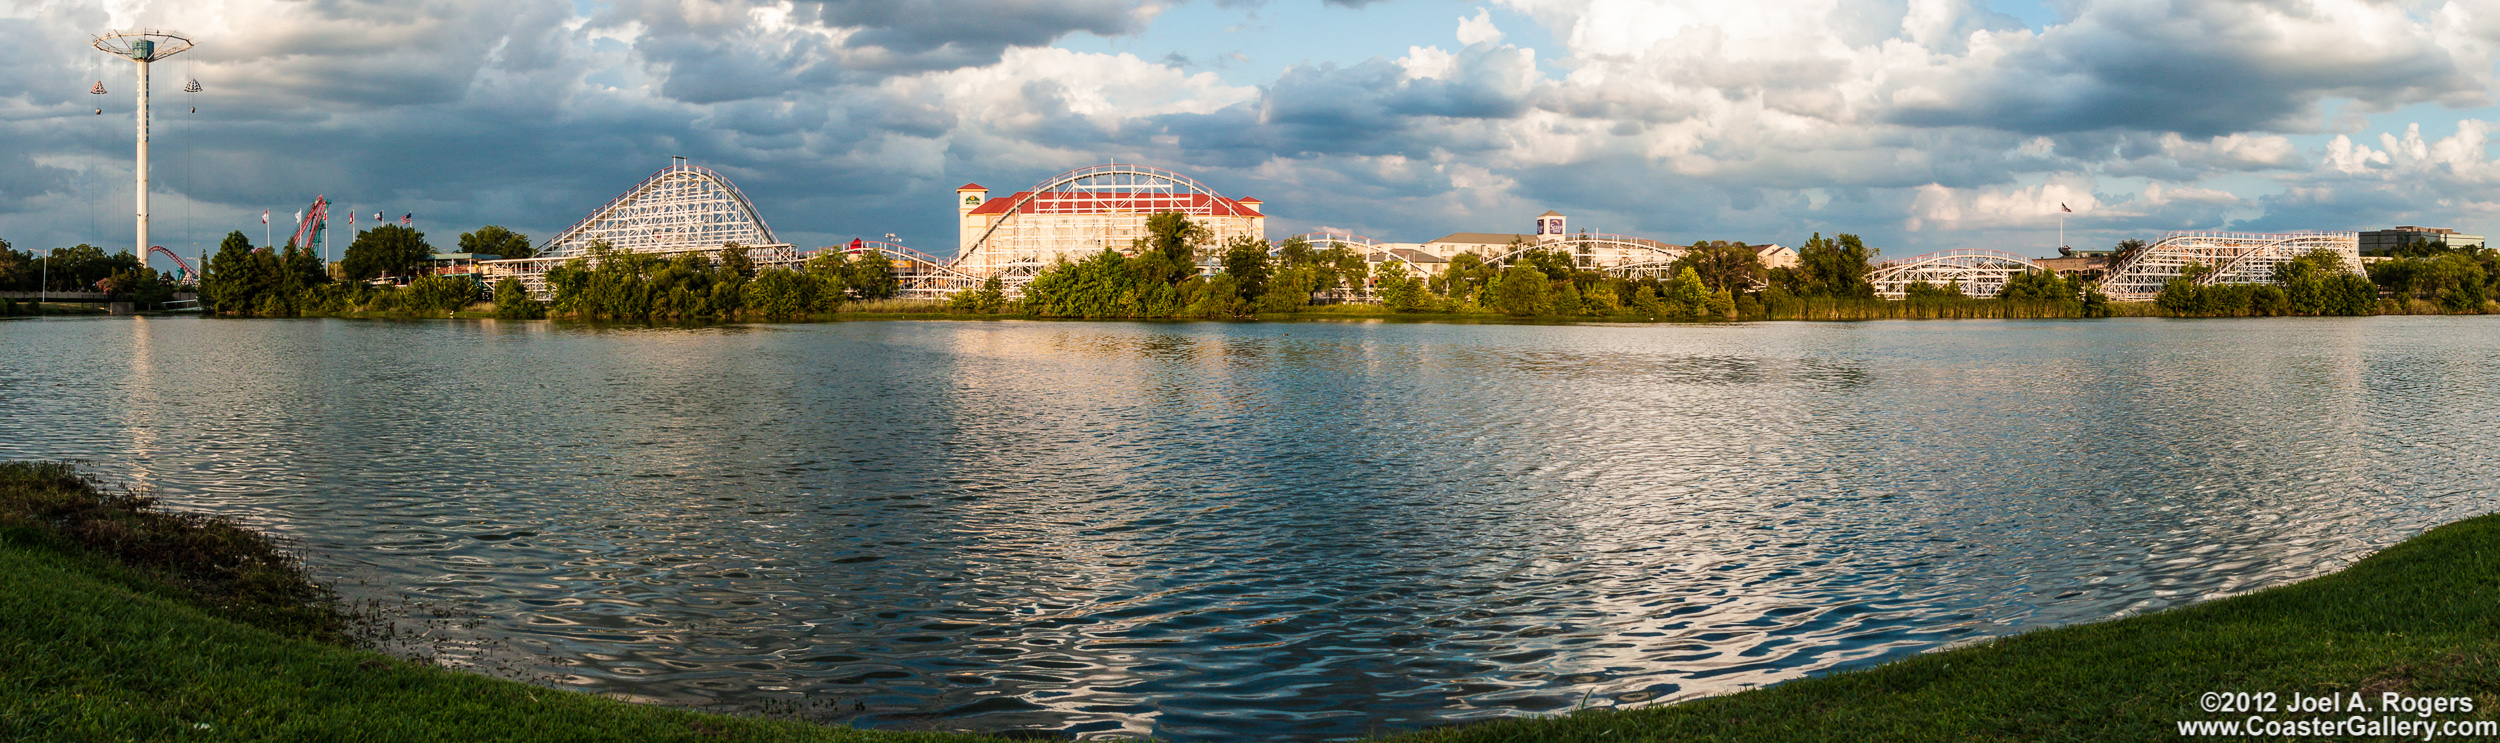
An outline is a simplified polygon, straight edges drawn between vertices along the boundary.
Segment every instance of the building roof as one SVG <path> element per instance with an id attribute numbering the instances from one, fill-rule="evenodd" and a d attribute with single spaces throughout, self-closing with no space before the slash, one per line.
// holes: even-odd
<path id="1" fill-rule="evenodd" d="M 1560 217 L 1565 216 L 1557 211 L 1549 210 L 1548 211 L 1537 216 L 1541 218 L 1544 217 Z"/>
<path id="2" fill-rule="evenodd" d="M 1428 242 L 1427 244 L 1501 245 L 1507 245 L 1515 240 L 1526 243 L 1536 243 L 1536 237 L 1532 235 L 1497 233 L 1473 233 L 1461 232 L 1448 235 Z"/>
<path id="3" fill-rule="evenodd" d="M 1151 192 L 1089 192 L 1077 193 L 1045 192 L 1037 194 L 1021 191 L 1010 195 L 991 198 L 968 214 L 975 215 L 1004 214 L 1013 206 L 1019 213 L 1082 214 L 1177 211 L 1195 215 L 1252 217 L 1263 216 L 1258 210 L 1237 200 L 1206 194 L 1175 194 Z M 1018 202 L 1029 195 L 1035 197 L 1018 207 Z"/>
<path id="4" fill-rule="evenodd" d="M 1437 263 L 1448 263 L 1447 259 L 1419 250 L 1407 248 L 1390 248 L 1385 251 L 1409 262 L 1418 264 Z"/>
<path id="5" fill-rule="evenodd" d="M 976 183 L 968 183 L 963 186 L 956 189 L 960 192 L 964 191 L 981 190 L 986 191 L 987 189 Z"/>
<path id="6" fill-rule="evenodd" d="M 1781 245 L 1775 244 L 1768 244 L 1753 246 L 1758 254 L 1767 254 L 1778 251 L 1796 252 L 1792 249 Z"/>

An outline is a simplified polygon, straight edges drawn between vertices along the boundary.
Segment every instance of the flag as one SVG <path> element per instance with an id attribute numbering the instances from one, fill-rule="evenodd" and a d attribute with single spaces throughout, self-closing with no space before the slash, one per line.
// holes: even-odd
<path id="1" fill-rule="evenodd" d="M 351 211 L 350 215 L 349 226 L 352 231 L 354 227 L 356 219 L 356 215 Z"/>
<path id="2" fill-rule="evenodd" d="M 412 226 L 413 213 L 405 214 L 401 222 L 401 226 L 406 227 Z"/>
<path id="3" fill-rule="evenodd" d="M 264 225 L 269 224 L 269 211 L 265 209 L 261 216 L 261 220 Z"/>
<path id="4" fill-rule="evenodd" d="M 2061 211 L 2064 212 L 2071 213 L 2072 210 L 2065 205 L 2062 201 L 2060 204 Z"/>
<path id="5" fill-rule="evenodd" d="M 383 212 L 377 211 L 374 220 L 378 226 L 384 222 Z"/>
<path id="6" fill-rule="evenodd" d="M 295 214 L 294 222 L 299 224 L 303 222 L 303 212 L 300 211 Z"/>

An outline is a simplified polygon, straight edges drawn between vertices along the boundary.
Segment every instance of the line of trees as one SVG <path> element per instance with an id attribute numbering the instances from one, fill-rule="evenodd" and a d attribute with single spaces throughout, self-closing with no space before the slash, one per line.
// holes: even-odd
<path id="1" fill-rule="evenodd" d="M 1021 312 L 1044 317 L 1123 318 L 1219 318 L 1294 311 L 1320 300 L 1337 298 L 1373 284 L 1375 270 L 1363 255 L 1341 247 L 1316 248 L 1300 238 L 1289 239 L 1272 254 L 1267 242 L 1255 236 L 1236 236 L 1217 244 L 1210 230 L 1179 213 L 1158 213 L 1147 218 L 1146 235 L 1135 240 L 1127 255 L 1110 249 L 1076 262 L 1063 262 L 1039 274 L 1025 289 L 1022 302 L 1010 305 L 994 282 L 958 294 L 949 304 L 962 312 Z M 1200 259 L 1211 259 L 1218 271 L 1202 273 Z M 1392 284 L 1398 279 L 1383 273 L 1378 279 Z"/>
<path id="2" fill-rule="evenodd" d="M 2500 277 L 2500 252 L 2485 248 L 2452 248 L 2444 242 L 2418 241 L 2391 251 L 2391 258 L 2366 265 L 2370 280 L 2389 296 L 2390 306 L 2382 309 L 2391 312 L 2413 312 L 2424 306 L 2448 313 L 2480 313 L 2500 311 L 2500 307 L 2492 307 L 2495 277 Z"/>
<path id="3" fill-rule="evenodd" d="M 2378 289 L 2369 279 L 2349 272 L 2341 255 L 2324 249 L 2310 252 L 2276 267 L 2271 278 L 2278 284 L 2199 284 L 2199 278 L 2210 274 L 2215 268 L 2194 262 L 2184 267 L 2180 276 L 2167 282 L 2155 298 L 2155 305 L 2171 315 L 2195 317 L 2243 316 L 2355 316 L 2372 314 L 2377 304 Z"/>
<path id="4" fill-rule="evenodd" d="M 688 252 L 667 256 L 619 251 L 602 242 L 590 246 L 589 255 L 554 267 L 545 275 L 550 297 L 543 312 L 587 319 L 686 319 L 787 318 L 834 312 L 845 301 L 889 299 L 899 292 L 899 278 L 891 259 L 879 251 L 867 251 L 856 261 L 840 250 L 823 251 L 800 268 L 758 268 L 745 247 L 731 242 L 716 252 Z M 497 296 L 524 296 L 517 281 L 506 281 L 497 288 Z M 516 301 L 512 316 L 530 316 L 533 301 Z"/>
<path id="5" fill-rule="evenodd" d="M 143 276 L 144 262 L 127 250 L 109 254 L 99 247 L 84 244 L 52 250 L 48 262 L 44 253 L 31 250 L 17 250 L 4 240 L 0 240 L 0 291 L 35 291 L 74 292 L 114 291 L 114 276 L 124 276 L 129 288 L 136 288 L 139 282 L 128 277 Z"/>
<path id="6" fill-rule="evenodd" d="M 1243 235 L 1217 246 L 1205 228 L 1174 212 L 1150 216 L 1146 232 L 1124 253 L 1110 250 L 1045 270 L 1028 285 L 1021 302 L 1010 302 L 995 280 L 952 297 L 951 310 L 978 313 L 1020 313 L 1046 317 L 1147 318 L 1220 318 L 1295 311 L 1317 300 L 1367 293 L 1391 311 L 1657 319 L 1951 316 L 2024 317 L 2096 316 L 2108 312 L 2107 297 L 2046 270 L 2017 277 L 2000 300 L 1967 298 L 1960 287 L 1912 286 L 1910 303 L 1880 301 L 1868 279 L 1877 252 L 1856 235 L 1814 236 L 1801 248 L 1796 266 L 1768 267 L 1755 249 L 1740 242 L 1697 242 L 1660 277 L 1628 278 L 1605 275 L 1568 252 L 1536 249 L 1518 240 L 1503 251 L 1516 254 L 1500 267 L 1473 253 L 1455 255 L 1437 276 L 1416 276 L 1397 260 L 1375 264 L 1342 246 L 1318 250 L 1296 237 L 1270 251 L 1265 241 Z M 1200 259 L 1211 258 L 1212 272 L 1199 272 Z"/>
<path id="7" fill-rule="evenodd" d="M 230 232 L 207 262 L 200 283 L 200 299 L 207 310 L 221 314 L 272 317 L 365 313 L 450 313 L 474 304 L 486 295 L 474 277 L 432 275 L 434 249 L 420 230 L 389 224 L 358 232 L 336 265 L 326 264 L 313 250 L 290 243 L 282 247 L 255 246 L 241 231 Z M 461 236 L 462 245 L 527 245 L 528 237 L 492 225 Z"/>

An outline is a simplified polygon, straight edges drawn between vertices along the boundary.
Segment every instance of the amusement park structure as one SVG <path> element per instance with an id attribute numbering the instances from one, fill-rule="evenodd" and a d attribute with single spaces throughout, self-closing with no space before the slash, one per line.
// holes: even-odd
<path id="1" fill-rule="evenodd" d="M 186 34 L 156 28 L 124 31 L 111 31 L 93 38 L 91 43 L 98 50 L 136 62 L 136 87 L 135 209 L 136 243 L 134 253 L 144 258 L 150 251 L 149 197 L 150 179 L 149 155 L 150 143 L 150 66 L 152 62 L 173 56 L 192 47 L 194 43 Z M 99 80 L 93 92 L 102 93 L 102 84 Z"/>
<path id="2" fill-rule="evenodd" d="M 331 205 L 324 196 L 318 196 L 303 213 L 296 230 L 290 238 L 288 245 L 312 251 L 317 256 L 327 257 L 326 244 L 328 210 Z"/>
<path id="3" fill-rule="evenodd" d="M 1028 190 L 992 199 L 978 183 L 958 188 L 959 248 L 952 270 L 980 278 L 999 277 L 1005 285 L 1019 286 L 1059 260 L 1076 261 L 1107 249 L 1124 249 L 1146 234 L 1148 216 L 1175 211 L 1208 228 L 1212 242 L 1219 245 L 1242 235 L 1265 239 L 1265 218 L 1256 199 L 1230 199 L 1194 179 L 1169 170 L 1131 163 L 1114 162 L 1066 171 L 1041 181 Z"/>
<path id="4" fill-rule="evenodd" d="M 177 268 L 175 279 L 177 284 L 188 286 L 196 285 L 200 277 L 196 268 L 190 263 L 172 251 L 161 246 L 152 246 L 148 249 L 150 254 L 161 254 L 173 261 Z"/>
<path id="5" fill-rule="evenodd" d="M 993 198 L 977 183 L 958 188 L 959 250 L 952 258 L 931 255 L 888 241 L 857 240 L 823 249 L 800 249 L 778 239 L 748 198 L 721 173 L 677 159 L 544 243 L 537 257 L 481 261 L 481 279 L 515 276 L 535 295 L 546 296 L 544 273 L 564 261 L 595 258 L 593 244 L 621 252 L 675 254 L 743 245 L 758 268 L 795 268 L 828 250 L 856 257 L 878 252 L 892 261 L 903 297 L 940 298 L 996 278 L 1012 293 L 1053 264 L 1128 247 L 1146 234 L 1148 216 L 1176 211 L 1207 227 L 1215 245 L 1244 235 L 1265 240 L 1265 216 L 1257 199 L 1230 199 L 1194 179 L 1166 169 L 1116 162 L 1065 171 L 1020 192 Z M 1663 277 L 1690 248 L 1635 236 L 1567 232 L 1561 213 L 1539 214 L 1535 234 L 1457 233 L 1426 243 L 1388 243 L 1343 231 L 1324 230 L 1295 236 L 1317 249 L 1346 249 L 1373 264 L 1396 264 L 1418 275 L 1435 275 L 1458 253 L 1474 253 L 1491 266 L 1505 266 L 1532 251 L 1559 251 L 1587 269 L 1626 278 Z M 2342 255 L 2349 270 L 2359 270 L 2356 232 L 2247 233 L 2173 232 L 2152 245 L 2116 260 L 2101 283 L 2102 291 L 2119 301 L 2148 301 L 2191 263 L 2207 266 L 2199 283 L 2271 283 L 2275 268 L 2315 249 Z M 1902 299 L 1913 284 L 1958 285 L 1967 297 L 1995 297 L 2015 275 L 2049 269 L 2030 258 L 2001 250 L 1967 249 L 1930 253 L 1878 264 L 1867 276 L 1879 297 Z M 318 198 L 297 230 L 298 245 L 317 239 L 328 204 Z"/>
<path id="6" fill-rule="evenodd" d="M 2241 233 L 2210 231 L 2177 231 L 2130 255 L 2121 256 L 2108 271 L 2101 285 L 2103 292 L 2116 301 L 2147 301 L 2153 299 L 2166 283 L 2181 276 L 2188 264 L 2199 264 L 2209 269 L 2195 280 L 2202 285 L 2233 284 L 2272 284 L 2275 269 L 2313 251 L 2326 250 L 2339 256 L 2347 272 L 2362 273 L 2357 232 L 2315 231 L 2284 233 Z"/>
<path id="7" fill-rule="evenodd" d="M 2014 276 L 2045 269 L 2028 257 L 2004 251 L 1984 249 L 1960 249 L 1936 252 L 1883 263 L 1874 267 L 1867 277 L 1879 297 L 1896 300 L 1905 298 L 1910 285 L 1923 282 L 1938 287 L 1958 285 L 1967 297 L 1995 297 Z"/>
<path id="8" fill-rule="evenodd" d="M 518 279 L 534 296 L 547 297 L 546 271 L 569 260 L 592 258 L 594 244 L 619 252 L 669 254 L 719 250 L 732 242 L 748 249 L 750 259 L 760 268 L 795 268 L 820 251 L 802 251 L 778 239 L 748 197 L 721 173 L 674 158 L 671 165 L 658 171 L 543 243 L 535 257 L 479 261 L 480 278 L 490 283 L 506 275 Z M 940 296 L 979 284 L 980 280 L 950 269 L 948 261 L 884 241 L 855 240 L 833 249 L 856 257 L 875 250 L 892 259 L 907 296 Z"/>
<path id="9" fill-rule="evenodd" d="M 2275 269 L 2313 251 L 2326 250 L 2340 256 L 2347 271 L 2361 273 L 2357 232 L 2238 233 L 2207 231 L 2173 231 L 2147 247 L 2117 258 L 2100 279 L 2099 290 L 2114 301 L 2151 301 L 2167 283 L 2182 276 L 2190 263 L 2208 268 L 2195 281 L 2201 285 L 2236 284 L 2273 284 Z M 1901 300 L 1912 283 L 1924 282 L 1941 287 L 1956 282 L 1969 297 L 1994 297 L 2014 275 L 2048 269 L 2030 258 L 1998 250 L 1966 249 L 1936 252 L 1880 264 L 1868 275 L 1879 297 Z"/>
<path id="10" fill-rule="evenodd" d="M 1671 265 L 1690 251 L 1688 246 L 1675 245 L 1656 240 L 1623 235 L 1581 232 L 1551 236 L 1547 239 L 1519 246 L 1485 257 L 1488 263 L 1505 266 L 1518 257 L 1532 251 L 1558 251 L 1573 257 L 1578 265 L 1612 275 L 1634 278 L 1666 275 Z"/>

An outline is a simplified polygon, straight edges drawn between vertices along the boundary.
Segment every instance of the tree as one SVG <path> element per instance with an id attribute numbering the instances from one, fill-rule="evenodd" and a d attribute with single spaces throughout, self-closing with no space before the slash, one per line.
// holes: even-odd
<path id="1" fill-rule="evenodd" d="M 1720 288 L 1709 297 L 1704 314 L 1712 319 L 1735 319 L 1736 303 L 1730 290 L 1726 288 Z"/>
<path id="2" fill-rule="evenodd" d="M 899 279 L 896 274 L 891 260 L 883 251 L 870 249 L 856 261 L 849 264 L 847 279 L 849 288 L 863 299 L 888 299 L 899 293 Z"/>
<path id="3" fill-rule="evenodd" d="M 476 301 L 482 288 L 474 277 L 462 275 L 424 275 L 412 280 L 404 290 L 406 308 L 431 313 L 451 313 Z"/>
<path id="4" fill-rule="evenodd" d="M 1847 298 L 1870 298 L 1875 296 L 1873 287 L 1865 278 L 1871 271 L 1870 260 L 1878 251 L 1866 247 L 1857 235 L 1843 233 L 1829 240 L 1816 233 L 1799 251 L 1799 263 L 1790 280 L 1798 285 L 1788 288 L 1792 293 L 1804 296 L 1821 296 Z"/>
<path id="5" fill-rule="evenodd" d="M 1509 315 L 1522 317 L 1549 313 L 1549 276 L 1529 266 L 1516 264 L 1502 270 L 1490 290 L 1492 309 Z"/>
<path id="6" fill-rule="evenodd" d="M 256 250 L 244 234 L 234 230 L 222 241 L 219 249 L 207 263 L 201 282 L 201 298 L 209 310 L 221 313 L 249 313 L 260 305 L 262 297 L 273 293 L 281 283 L 277 263 L 266 251 Z"/>
<path id="7" fill-rule="evenodd" d="M 985 280 L 978 288 L 960 291 L 949 297 L 949 311 L 982 314 L 994 314 L 1003 310 L 1007 305 L 1003 289 L 1003 283 L 999 277 L 993 276 Z"/>
<path id="8" fill-rule="evenodd" d="M 816 311 L 832 312 L 837 310 L 840 303 L 848 298 L 850 289 L 849 278 L 851 267 L 846 253 L 839 249 L 828 249 L 819 252 L 806 263 L 806 270 L 818 283 L 816 294 Z"/>
<path id="9" fill-rule="evenodd" d="M 1905 299 L 1912 300 L 1945 301 L 1967 299 L 1967 294 L 1958 281 L 1953 281 L 1941 286 L 1924 281 L 1915 281 L 1904 288 Z"/>
<path id="10" fill-rule="evenodd" d="M 1197 273 L 1196 260 L 1197 251 L 1212 239 L 1212 234 L 1206 226 L 1189 220 L 1186 214 L 1175 212 L 1161 212 L 1147 217 L 1146 236 L 1138 238 L 1131 247 L 1141 261 L 1141 269 L 1148 278 L 1168 285 L 1175 284 Z"/>
<path id="11" fill-rule="evenodd" d="M 1430 309 L 1430 296 L 1422 279 L 1410 275 L 1401 263 L 1383 263 L 1377 274 L 1377 288 L 1384 306 L 1394 312 L 1415 312 Z"/>
<path id="12" fill-rule="evenodd" d="M 2106 270 L 2114 270 L 2148 247 L 2147 243 L 2139 239 L 2130 238 L 2119 242 L 2115 245 L 2106 265 Z"/>
<path id="13" fill-rule="evenodd" d="M 1687 267 L 1678 272 L 1674 279 L 1668 283 L 1664 298 L 1670 312 L 1683 316 L 1696 316 L 1706 312 L 1710 292 L 1693 268 Z"/>
<path id="14" fill-rule="evenodd" d="M 766 317 L 780 318 L 797 316 L 807 311 L 814 303 L 812 294 L 819 284 L 810 276 L 797 271 L 775 269 L 761 271 L 747 289 L 746 306 Z"/>
<path id="15" fill-rule="evenodd" d="M 1273 268 L 1268 244 L 1257 236 L 1245 234 L 1226 240 L 1222 259 L 1225 274 L 1233 277 L 1235 288 L 1242 300 L 1255 302 L 1265 293 Z"/>
<path id="16" fill-rule="evenodd" d="M 359 233 L 345 252 L 340 266 L 345 279 L 352 281 L 365 281 L 380 277 L 413 276 L 430 264 L 435 251 L 424 239 L 423 233 L 408 227 L 388 224 Z"/>
<path id="17" fill-rule="evenodd" d="M 2046 302 L 2071 301 L 2076 298 L 2076 288 L 2054 272 L 2039 270 L 2020 273 L 2010 277 L 1997 296 L 2000 301 Z"/>
<path id="18" fill-rule="evenodd" d="M 118 271 L 107 277 L 103 282 L 104 288 L 113 299 L 130 301 L 143 308 L 151 307 L 170 300 L 175 292 L 175 286 L 171 277 L 159 273 L 151 267 L 142 265 L 134 269 Z"/>
<path id="19" fill-rule="evenodd" d="M 1299 236 L 1286 239 L 1278 246 L 1276 257 L 1280 265 L 1287 267 L 1303 266 L 1312 263 L 1314 251 L 1307 240 Z"/>
<path id="20" fill-rule="evenodd" d="M 1705 285 L 1713 290 L 1748 291 L 1765 276 L 1767 269 L 1754 249 L 1741 242 L 1715 241 L 1699 241 L 1692 245 L 1683 257 L 1676 260 L 1671 268 L 1679 271 L 1688 268 L 1694 270 Z"/>
<path id="21" fill-rule="evenodd" d="M 1295 311 L 1309 303 L 1314 292 L 1319 290 L 1321 283 L 1318 269 L 1308 266 L 1287 267 L 1277 271 L 1270 277 L 1269 283 L 1256 305 L 1257 311 L 1274 313 Z"/>
<path id="22" fill-rule="evenodd" d="M 458 240 L 460 251 L 465 253 L 493 255 L 506 259 L 535 257 L 536 253 L 529 238 L 525 235 L 498 225 L 488 225 L 471 232 L 462 234 Z"/>
<path id="23" fill-rule="evenodd" d="M 2369 280 L 2353 274 L 2346 266 L 2341 255 L 2329 250 L 2320 249 L 2309 252 L 2276 267 L 2271 277 L 2286 293 L 2286 310 L 2292 314 L 2317 315 L 2367 315 L 2375 310 L 2377 288 Z"/>
<path id="24" fill-rule="evenodd" d="M 533 319 L 545 317 L 546 307 L 531 295 L 516 277 L 506 276 L 499 281 L 494 288 L 493 299 L 496 305 L 496 317 L 500 319 Z"/>
<path id="25" fill-rule="evenodd" d="M 0 240 L 0 291 L 33 291 L 43 272 L 34 253 L 14 250 L 6 240 Z"/>
<path id="26" fill-rule="evenodd" d="M 725 243 L 719 252 L 719 266 L 745 279 L 754 279 L 757 274 L 757 268 L 749 255 L 746 247 L 736 242 Z"/>

